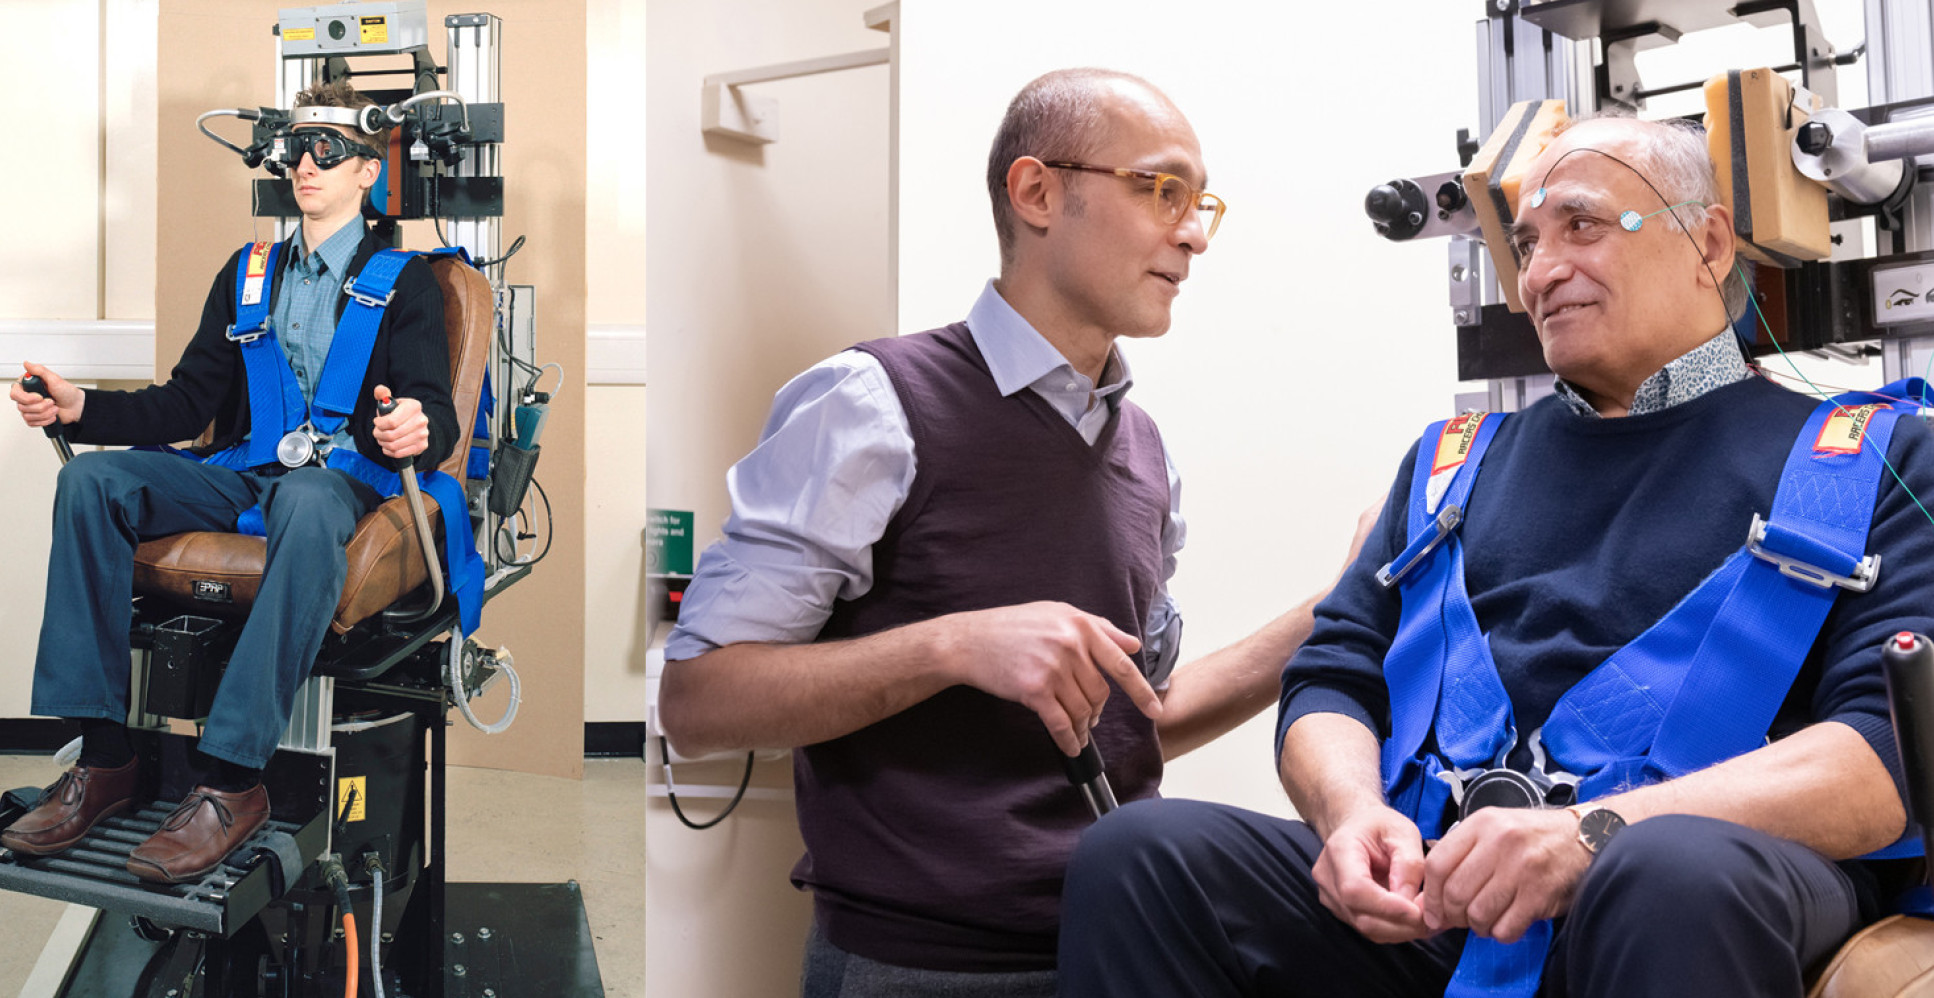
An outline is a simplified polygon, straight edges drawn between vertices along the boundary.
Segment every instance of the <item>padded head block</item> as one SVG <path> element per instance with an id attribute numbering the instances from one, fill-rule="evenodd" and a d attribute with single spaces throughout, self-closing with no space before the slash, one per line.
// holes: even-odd
<path id="1" fill-rule="evenodd" d="M 1802 175 L 1791 159 L 1794 136 L 1820 102 L 1768 68 L 1728 72 L 1711 78 L 1705 86 L 1707 136 L 1723 202 L 1732 212 L 1741 252 L 1753 261 L 1783 268 L 1826 259 L 1831 252 L 1827 189 Z"/>
<path id="2" fill-rule="evenodd" d="M 1569 120 L 1563 100 L 1524 101 L 1513 105 L 1462 174 L 1463 185 L 1479 220 L 1483 236 L 1510 312 L 1524 312 L 1516 287 L 1519 269 L 1503 230 L 1514 220 L 1521 184 L 1531 164 Z"/>

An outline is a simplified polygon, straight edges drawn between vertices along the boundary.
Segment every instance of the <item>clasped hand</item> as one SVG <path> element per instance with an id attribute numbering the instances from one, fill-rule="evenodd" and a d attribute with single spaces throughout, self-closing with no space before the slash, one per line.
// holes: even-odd
<path id="1" fill-rule="evenodd" d="M 1333 914 L 1376 943 L 1411 942 L 1451 928 L 1469 928 L 1472 932 L 1508 943 L 1517 941 L 1534 922 L 1567 912 L 1592 856 L 1577 839 L 1577 820 L 1567 811 L 1483 808 L 1455 826 L 1426 856 L 1417 826 L 1393 809 L 1378 806 L 1349 817 L 1332 831 L 1313 870 L 1322 902 Z"/>
<path id="2" fill-rule="evenodd" d="M 397 398 L 395 409 L 387 415 L 377 414 L 372 423 L 373 436 L 385 455 L 393 459 L 413 457 L 426 449 L 428 441 L 428 421 L 419 402 L 411 398 Z M 378 401 L 391 397 L 387 387 L 378 385 L 373 392 Z"/>

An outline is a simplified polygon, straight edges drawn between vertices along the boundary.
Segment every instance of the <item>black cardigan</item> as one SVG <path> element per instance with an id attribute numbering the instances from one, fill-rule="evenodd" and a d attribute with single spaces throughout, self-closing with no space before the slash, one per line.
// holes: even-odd
<path id="1" fill-rule="evenodd" d="M 204 307 L 200 325 L 166 382 L 133 391 L 87 390 L 82 420 L 68 427 L 69 439 L 82 444 L 137 445 L 167 444 L 194 439 L 214 421 L 213 443 L 193 449 L 199 454 L 213 453 L 241 441 L 249 427 L 247 380 L 241 349 L 225 335 L 234 317 L 237 250 L 217 274 Z M 365 379 L 349 424 L 358 452 L 388 468 L 396 467 L 373 438 L 374 386 L 385 384 L 396 398 L 416 398 L 429 421 L 429 440 L 416 465 L 427 469 L 440 463 L 457 443 L 459 433 L 449 380 L 449 364 L 442 293 L 426 262 L 412 259 L 394 282 L 395 294 L 383 315 Z M 366 231 L 347 271 L 352 279 L 385 244 L 373 234 Z M 271 294 L 279 293 L 283 267 L 277 266 Z M 345 293 L 337 302 L 338 319 L 349 298 Z"/>

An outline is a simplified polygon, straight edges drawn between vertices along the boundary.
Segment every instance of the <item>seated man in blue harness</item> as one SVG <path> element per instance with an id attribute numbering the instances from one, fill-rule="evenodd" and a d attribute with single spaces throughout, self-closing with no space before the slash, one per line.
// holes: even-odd
<path id="1" fill-rule="evenodd" d="M 1733 218 L 1719 200 L 1703 134 L 1675 124 L 1596 118 L 1559 134 L 1526 174 L 1511 232 L 1522 267 L 1518 288 L 1558 383 L 1556 394 L 1510 416 L 1473 414 L 1433 426 L 1405 461 L 1380 524 L 1331 597 L 1318 607 L 1314 635 L 1284 669 L 1278 768 L 1301 822 L 1184 800 L 1133 804 L 1100 822 L 1082 842 L 1069 873 L 1060 956 L 1064 995 L 1802 995 L 1804 974 L 1893 901 L 1908 864 L 1864 858 L 1903 838 L 1907 812 L 1879 662 L 1885 639 L 1934 625 L 1934 527 L 1913 495 L 1934 495 L 1934 440 L 1881 394 L 1821 404 L 1754 375 L 1729 328 L 1745 297 L 1735 281 Z"/>
<path id="2" fill-rule="evenodd" d="M 167 382 L 132 392 L 82 390 L 35 363 L 25 368 L 45 383 L 46 398 L 13 386 L 12 398 L 31 427 L 60 422 L 73 442 L 145 447 L 79 454 L 59 474 L 47 594 L 33 687 L 34 713 L 76 719 L 82 731 L 82 755 L 30 812 L 0 834 L 0 843 L 20 854 L 49 855 L 73 846 L 99 820 L 127 807 L 137 792 L 139 763 L 127 733 L 133 552 L 140 541 L 183 531 L 245 531 L 265 535 L 268 555 L 261 587 L 217 692 L 196 752 L 199 785 L 128 861 L 130 872 L 156 882 L 196 881 L 266 822 L 270 805 L 260 777 L 289 719 L 296 691 L 312 666 L 345 582 L 347 543 L 358 521 L 390 494 L 398 459 L 434 465 L 457 443 L 442 294 L 427 264 L 386 247 L 363 224 L 360 209 L 380 173 L 386 140 L 346 127 L 370 101 L 343 83 L 314 86 L 297 97 L 286 163 L 303 223 L 287 243 L 246 245 L 217 274 L 197 330 Z M 187 453 L 160 446 L 197 437 L 213 423 L 212 442 Z M 379 415 L 377 399 L 394 389 L 395 408 Z"/>

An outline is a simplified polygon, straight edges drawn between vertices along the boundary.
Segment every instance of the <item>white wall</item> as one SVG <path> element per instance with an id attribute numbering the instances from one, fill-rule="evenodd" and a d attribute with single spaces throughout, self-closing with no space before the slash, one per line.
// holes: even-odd
<path id="1" fill-rule="evenodd" d="M 153 39 L 158 0 L 17 0 L 6 5 L 6 30 L 0 33 L 0 88 L 21 103 L 46 100 L 31 122 L 0 145 L 0 262 L 0 319 L 153 319 L 154 261 L 153 173 L 155 118 Z M 0 429 L 0 503 L 19 527 L 9 545 L 14 570 L 0 577 L 0 632 L 15 637 L 0 654 L 0 718 L 28 716 L 34 651 L 40 623 L 56 460 L 45 438 L 14 423 Z M 18 356 L 0 357 L 0 388 L 19 376 Z"/>
<path id="2" fill-rule="evenodd" d="M 694 511 L 697 546 L 716 538 L 727 509 L 724 472 L 753 445 L 774 391 L 799 370 L 853 343 L 893 332 L 887 281 L 887 172 L 888 70 L 882 65 L 746 88 L 779 103 L 779 141 L 759 148 L 704 137 L 699 125 L 700 81 L 706 75 L 886 46 L 889 36 L 862 27 L 868 0 L 649 0 L 643 73 L 648 94 L 644 248 L 650 265 L 627 292 L 643 288 L 650 339 L 649 505 Z M 647 994 L 669 998 L 734 998 L 795 993 L 810 900 L 789 886 L 786 872 L 802 852 L 792 808 L 784 801 L 748 800 L 722 826 L 700 833 L 680 826 L 661 799 L 648 812 L 646 900 Z M 735 763 L 678 768 L 680 784 L 737 782 Z M 788 764 L 761 763 L 758 783 L 789 786 Z M 718 801 L 692 802 L 700 816 L 716 813 Z M 630 537 L 611 537 L 605 543 L 630 545 Z"/>

